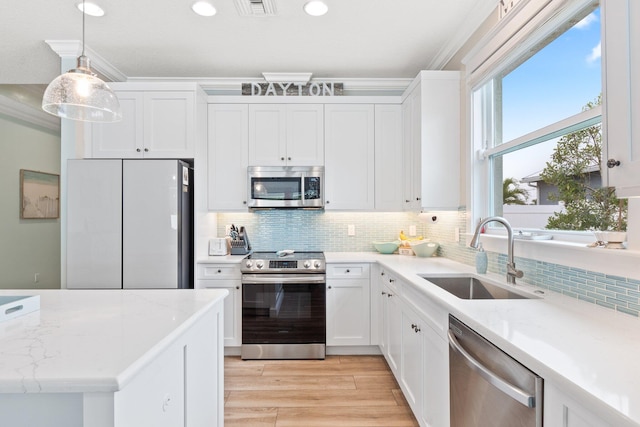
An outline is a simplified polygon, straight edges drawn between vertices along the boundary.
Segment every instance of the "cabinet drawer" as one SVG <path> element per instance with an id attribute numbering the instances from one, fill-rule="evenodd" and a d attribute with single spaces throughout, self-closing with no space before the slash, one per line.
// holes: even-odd
<path id="1" fill-rule="evenodd" d="M 241 279 L 241 274 L 239 265 L 233 264 L 197 264 L 197 279 Z"/>
<path id="2" fill-rule="evenodd" d="M 364 278 L 369 279 L 370 265 L 364 263 L 362 264 L 331 264 L 327 265 L 326 275 L 328 279 L 331 278 L 337 279 L 342 278 Z"/>

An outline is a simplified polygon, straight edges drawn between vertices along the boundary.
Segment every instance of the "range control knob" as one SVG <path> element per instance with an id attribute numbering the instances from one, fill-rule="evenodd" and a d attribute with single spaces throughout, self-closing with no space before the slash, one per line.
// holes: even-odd
<path id="1" fill-rule="evenodd" d="M 256 262 L 256 266 L 258 269 L 262 269 L 264 266 L 264 262 L 261 260 L 257 261 Z"/>
<path id="2" fill-rule="evenodd" d="M 247 260 L 245 265 L 247 266 L 245 267 L 250 269 L 253 265 L 252 261 L 251 260 Z"/>
<path id="3" fill-rule="evenodd" d="M 303 265 L 305 269 L 309 269 L 311 266 L 311 262 L 309 260 L 305 260 L 307 261 L 304 261 Z"/>
<path id="4" fill-rule="evenodd" d="M 314 267 L 316 268 L 320 268 L 321 266 L 321 262 L 319 260 L 315 260 L 314 263 Z"/>

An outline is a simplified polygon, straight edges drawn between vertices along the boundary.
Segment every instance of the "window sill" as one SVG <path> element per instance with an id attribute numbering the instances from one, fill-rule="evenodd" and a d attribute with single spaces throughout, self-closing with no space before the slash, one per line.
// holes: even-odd
<path id="1" fill-rule="evenodd" d="M 516 258 L 521 257 L 595 272 L 640 280 L 640 270 L 637 266 L 640 261 L 640 251 L 625 249 L 588 248 L 586 244 L 556 240 L 520 240 L 516 239 L 514 243 L 514 254 Z M 485 251 L 507 254 L 507 240 L 506 235 L 488 234 L 482 234 L 480 240 Z M 472 238 L 473 234 L 465 234 L 467 246 Z"/>

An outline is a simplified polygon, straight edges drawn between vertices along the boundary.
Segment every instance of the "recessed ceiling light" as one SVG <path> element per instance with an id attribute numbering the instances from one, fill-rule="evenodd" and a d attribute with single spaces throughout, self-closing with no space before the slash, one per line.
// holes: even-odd
<path id="1" fill-rule="evenodd" d="M 214 6 L 209 3 L 205 1 L 198 1 L 192 5 L 192 10 L 198 15 L 207 17 L 215 15 L 217 12 Z"/>
<path id="2" fill-rule="evenodd" d="M 98 17 L 104 16 L 105 12 L 104 11 L 101 7 L 94 3 L 89 2 L 85 2 L 84 5 L 81 3 L 77 4 L 77 8 L 88 15 Z"/>
<path id="3" fill-rule="evenodd" d="M 304 10 L 308 15 L 315 16 L 322 16 L 328 12 L 328 7 L 323 1 L 317 0 L 313 0 L 308 2 L 304 5 Z"/>

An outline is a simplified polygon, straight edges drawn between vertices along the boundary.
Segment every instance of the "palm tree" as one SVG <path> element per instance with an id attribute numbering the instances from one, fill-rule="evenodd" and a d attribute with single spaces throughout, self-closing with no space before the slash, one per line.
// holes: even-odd
<path id="1" fill-rule="evenodd" d="M 526 205 L 529 196 L 527 190 L 519 186 L 519 181 L 514 178 L 505 178 L 503 182 L 503 205 Z"/>

